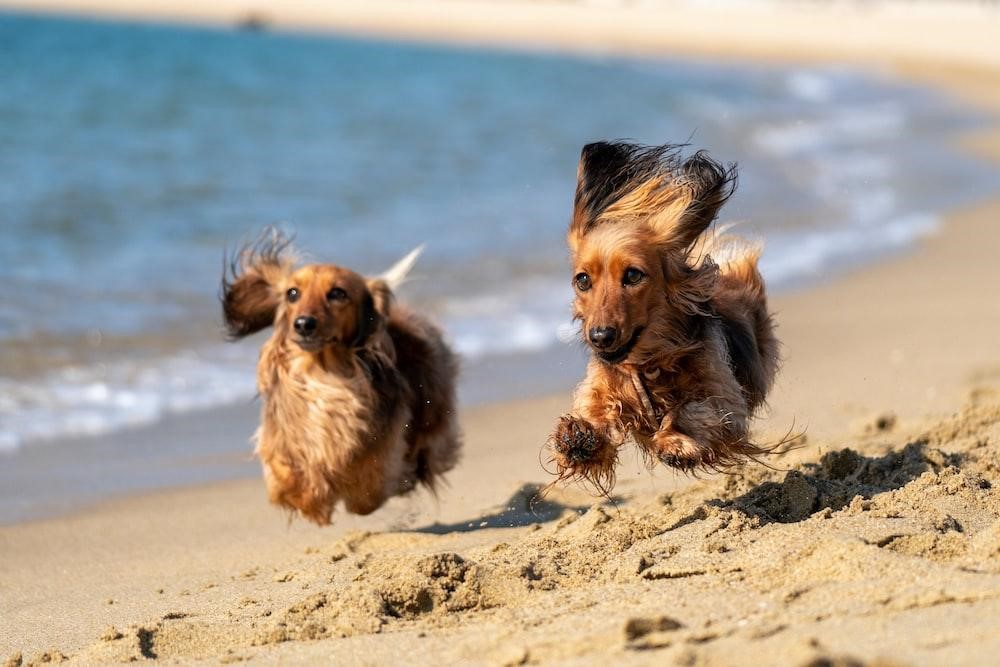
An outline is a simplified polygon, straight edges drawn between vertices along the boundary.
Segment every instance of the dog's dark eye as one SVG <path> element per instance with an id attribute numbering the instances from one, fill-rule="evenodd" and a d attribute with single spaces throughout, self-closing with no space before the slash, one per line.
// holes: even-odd
<path id="1" fill-rule="evenodd" d="M 574 277 L 574 283 L 577 289 L 582 292 L 588 291 L 592 285 L 590 276 L 586 273 L 581 272 Z"/>
<path id="2" fill-rule="evenodd" d="M 635 267 L 631 267 L 625 270 L 623 278 L 623 285 L 635 285 L 642 281 L 647 275 Z"/>
<path id="3" fill-rule="evenodd" d="M 342 301 L 347 300 L 347 293 L 343 289 L 335 287 L 328 292 L 326 296 L 328 300 L 333 301 Z"/>
<path id="4" fill-rule="evenodd" d="M 295 303 L 299 298 L 300 294 L 298 289 L 293 287 L 293 288 L 288 289 L 286 293 L 287 299 L 290 303 Z"/>

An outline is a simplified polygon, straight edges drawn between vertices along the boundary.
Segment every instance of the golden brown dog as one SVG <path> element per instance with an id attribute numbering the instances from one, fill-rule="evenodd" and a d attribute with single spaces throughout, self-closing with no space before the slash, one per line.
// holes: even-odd
<path id="1" fill-rule="evenodd" d="M 724 167 L 700 151 L 684 161 L 677 146 L 646 147 L 622 142 L 600 142 L 585 146 L 580 160 L 574 212 L 568 235 L 573 264 L 574 318 L 582 323 L 582 335 L 592 354 L 586 377 L 576 390 L 572 412 L 562 417 L 549 443 L 559 479 L 587 479 L 607 494 L 613 485 L 618 449 L 631 438 L 651 459 L 685 470 L 726 467 L 769 451 L 750 442 L 747 422 L 763 403 L 777 372 L 779 349 L 767 307 L 764 282 L 756 266 L 760 250 L 736 238 L 708 231 L 718 212 L 735 189 L 736 166 Z"/>
<path id="2" fill-rule="evenodd" d="M 369 514 L 381 506 L 387 498 L 413 490 L 418 482 L 433 490 L 437 479 L 457 463 L 460 447 L 455 410 L 456 361 L 436 327 L 393 300 L 393 288 L 400 283 L 416 258 L 416 250 L 380 278 L 368 279 L 340 266 L 312 264 L 298 268 L 288 240 L 275 232 L 267 232 L 257 241 L 237 253 L 222 280 L 224 322 L 232 338 L 239 338 L 273 325 L 274 332 L 261 351 L 257 373 L 258 388 L 263 400 L 262 421 L 255 438 L 270 500 L 321 524 L 328 524 L 338 500 L 352 513 Z"/>

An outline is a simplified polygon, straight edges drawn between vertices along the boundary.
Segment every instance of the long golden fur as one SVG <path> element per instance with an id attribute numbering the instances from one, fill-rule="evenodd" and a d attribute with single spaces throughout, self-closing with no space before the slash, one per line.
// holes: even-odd
<path id="1" fill-rule="evenodd" d="M 455 410 L 456 361 L 437 328 L 394 300 L 392 290 L 416 255 L 408 257 L 382 278 L 367 279 L 341 266 L 312 264 L 298 267 L 288 239 L 271 230 L 236 254 L 222 280 L 222 305 L 229 336 L 239 338 L 273 325 L 273 333 L 260 352 L 256 381 L 263 400 L 261 424 L 254 437 L 271 502 L 297 512 L 318 524 L 328 524 L 336 504 L 341 500 L 349 513 L 368 514 L 379 508 L 389 497 L 410 492 L 419 482 L 432 490 L 440 477 L 457 463 L 460 447 Z"/>
<path id="2" fill-rule="evenodd" d="M 764 283 L 757 267 L 759 249 L 737 238 L 708 229 L 735 188 L 736 166 L 722 166 L 701 151 L 684 160 L 677 145 L 649 147 L 621 142 L 600 142 L 584 146 L 579 164 L 574 213 L 568 234 L 575 286 L 574 318 L 582 323 L 582 337 L 593 353 L 585 378 L 575 391 L 573 411 L 561 418 L 549 443 L 558 479 L 588 479 L 606 494 L 613 487 L 619 448 L 631 439 L 653 460 L 684 470 L 717 469 L 757 457 L 769 451 L 749 441 L 748 421 L 763 404 L 778 368 L 779 346 L 767 305 Z"/>

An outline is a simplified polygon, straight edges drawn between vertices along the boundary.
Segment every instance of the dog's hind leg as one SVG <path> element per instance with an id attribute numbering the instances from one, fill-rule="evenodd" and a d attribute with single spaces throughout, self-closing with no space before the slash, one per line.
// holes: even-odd
<path id="1" fill-rule="evenodd" d="M 349 498 L 345 498 L 345 508 L 350 512 L 359 515 L 367 515 L 372 513 L 382 506 L 384 499 L 380 492 L 371 492 L 353 496 Z"/>
<path id="2" fill-rule="evenodd" d="M 432 430 L 416 434 L 411 445 L 411 472 L 403 478 L 399 493 L 406 493 L 419 482 L 435 493 L 438 480 L 458 463 L 461 449 L 461 441 L 457 425 L 451 413 Z"/>
<path id="3" fill-rule="evenodd" d="M 346 474 L 341 480 L 340 488 L 346 510 L 357 515 L 367 515 L 377 510 L 394 491 L 400 475 L 398 466 L 391 466 L 387 471 L 385 463 L 396 460 L 401 461 L 401 457 L 393 448 L 382 448 L 382 457 L 366 456 L 351 467 L 348 480 Z"/>

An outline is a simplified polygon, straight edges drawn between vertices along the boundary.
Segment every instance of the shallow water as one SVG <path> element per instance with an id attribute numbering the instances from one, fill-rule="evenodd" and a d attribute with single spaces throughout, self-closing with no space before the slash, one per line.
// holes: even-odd
<path id="1" fill-rule="evenodd" d="M 99 433 L 251 398 L 257 339 L 233 346 L 222 343 L 216 299 L 223 251 L 274 222 L 294 231 L 309 255 L 367 271 L 381 270 L 414 246 L 427 242 L 427 250 L 405 295 L 435 315 L 467 362 L 466 400 L 478 401 L 551 388 L 553 365 L 518 363 L 524 354 L 557 359 L 560 367 L 578 369 L 566 344 L 570 294 L 564 242 L 580 145 L 601 138 L 631 138 L 645 143 L 688 142 L 742 166 L 741 188 L 722 215 L 768 243 L 763 268 L 774 289 L 791 288 L 858 262 L 873 261 L 934 230 L 941 210 L 984 194 L 997 173 L 947 147 L 949 133 L 977 122 L 969 113 L 930 94 L 836 68 L 735 67 L 686 62 L 505 53 L 275 34 L 46 19 L 0 14 L 0 388 L 0 450 L 12 451 L 54 438 Z M 475 383 L 497 367 L 525 375 Z"/>

